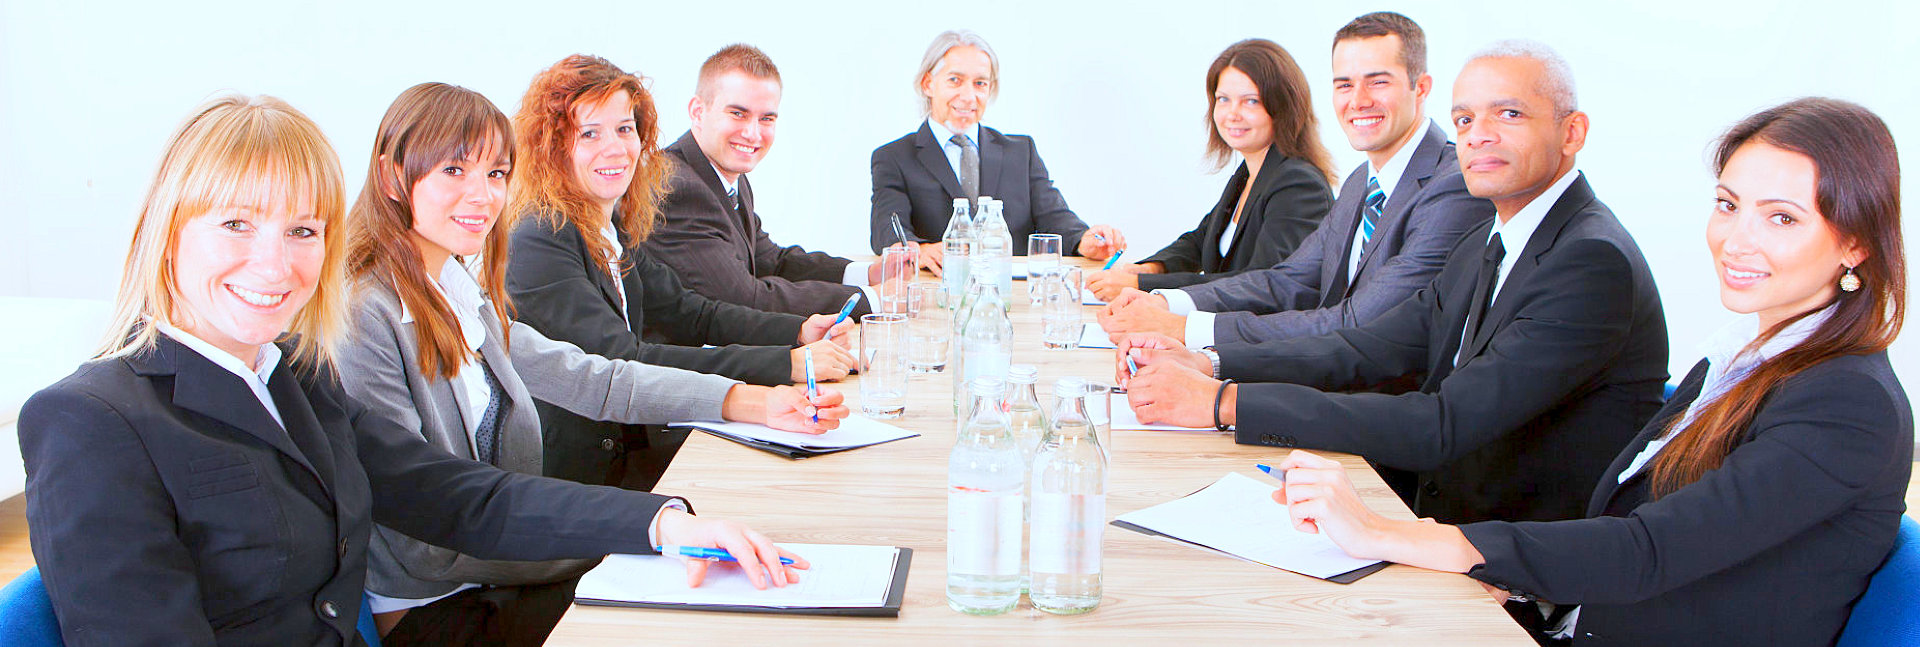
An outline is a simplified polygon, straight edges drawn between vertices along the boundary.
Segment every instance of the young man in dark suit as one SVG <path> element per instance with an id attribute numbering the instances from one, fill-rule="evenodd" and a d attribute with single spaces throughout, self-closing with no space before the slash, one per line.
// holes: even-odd
<path id="1" fill-rule="evenodd" d="M 1239 443 L 1351 452 L 1419 476 L 1410 504 L 1416 513 L 1450 523 L 1490 520 L 1551 520 L 1583 517 L 1588 495 L 1610 460 L 1659 408 L 1666 378 L 1667 336 L 1659 295 L 1637 244 L 1574 167 L 1588 130 L 1588 117 L 1576 109 L 1571 75 L 1562 59 L 1544 46 L 1512 42 L 1482 53 L 1468 62 L 1454 85 L 1452 117 L 1459 143 L 1459 160 L 1469 191 L 1494 203 L 1498 219 L 1468 232 L 1433 283 L 1371 323 L 1319 336 L 1261 343 L 1220 345 L 1217 355 L 1190 352 L 1161 334 L 1126 340 L 1119 351 L 1146 365 L 1130 383 L 1130 399 L 1141 420 L 1232 427 Z M 1328 393 L 1410 376 L 1422 382 L 1418 391 L 1399 395 Z M 1236 384 L 1214 380 L 1209 375 L 1258 383 Z"/>
<path id="2" fill-rule="evenodd" d="M 661 221 L 641 247 L 652 257 L 676 270 L 687 288 L 708 297 L 767 311 L 805 315 L 838 312 L 849 296 L 880 282 L 881 267 L 792 246 L 780 246 L 771 241 L 754 206 L 753 192 L 747 176 L 773 145 L 782 88 L 778 70 L 764 53 L 750 45 L 734 44 L 715 53 L 701 68 L 696 94 L 688 104 L 691 130 L 663 150 L 673 165 L 668 194 L 661 208 Z M 870 312 L 871 293 L 856 308 L 854 316 Z"/>
<path id="3" fill-rule="evenodd" d="M 1284 261 L 1274 267 L 1180 289 L 1123 291 L 1099 316 L 1102 327 L 1116 338 L 1127 333 L 1158 332 L 1181 340 L 1193 349 L 1231 342 L 1255 342 L 1321 334 L 1370 322 L 1426 285 L 1439 273 L 1448 253 L 1468 230 L 1492 219 L 1494 205 L 1469 193 L 1457 163 L 1455 148 L 1442 129 L 1423 115 L 1432 80 L 1427 72 L 1425 34 L 1415 22 L 1395 12 L 1376 12 L 1357 17 L 1336 33 L 1333 48 L 1333 104 L 1340 126 L 1354 149 L 1366 153 L 1368 160 L 1348 176 L 1327 219 Z"/>

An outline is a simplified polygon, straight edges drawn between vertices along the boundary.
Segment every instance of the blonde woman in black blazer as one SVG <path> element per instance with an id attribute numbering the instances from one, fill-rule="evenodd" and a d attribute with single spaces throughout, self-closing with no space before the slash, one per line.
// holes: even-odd
<path id="1" fill-rule="evenodd" d="M 1090 274 L 1088 284 L 1100 298 L 1111 300 L 1128 286 L 1146 290 L 1194 285 L 1247 270 L 1269 268 L 1285 260 L 1326 217 L 1333 203 L 1330 181 L 1331 157 L 1319 141 L 1310 92 L 1305 75 L 1283 47 L 1261 38 L 1237 42 L 1218 55 L 1207 72 L 1208 150 L 1216 169 L 1224 167 L 1235 154 L 1242 159 L 1212 211 L 1194 228 L 1158 252 L 1128 266 Z"/>
<path id="2" fill-rule="evenodd" d="M 1286 485 L 1274 498 L 1288 505 L 1297 528 L 1326 533 L 1349 554 L 1470 575 L 1503 599 L 1531 598 L 1552 605 L 1544 631 L 1573 638 L 1574 644 L 1832 645 L 1872 574 L 1894 545 L 1912 465 L 1913 410 L 1886 357 L 1903 318 L 1905 274 L 1899 220 L 1899 170 L 1893 139 L 1881 119 L 1858 105 L 1826 99 L 1801 99 L 1758 113 L 1734 127 L 1720 142 L 1715 165 L 1720 180 L 1706 233 L 1726 308 L 1745 315 L 1708 341 L 1708 352 L 1660 413 L 1615 459 L 1595 488 L 1585 520 L 1529 523 L 1485 522 L 1459 526 L 1387 520 L 1365 509 L 1338 463 L 1299 451 L 1282 462 Z M 1543 617 L 1531 605 L 1515 616 L 1532 621 Z"/>
<path id="3" fill-rule="evenodd" d="M 357 629 L 372 523 L 384 524 L 412 537 L 485 559 L 544 560 L 653 552 L 655 543 L 722 546 L 747 562 L 749 578 L 778 585 L 788 580 L 772 542 L 737 523 L 697 519 L 672 497 L 592 487 L 505 471 L 451 455 L 343 394 L 331 366 L 331 349 L 345 333 L 344 191 L 334 152 L 311 120 L 275 98 L 231 96 L 199 109 L 172 137 L 136 228 L 107 347 L 100 357 L 29 399 L 18 418 L 32 548 L 67 645 L 362 645 Z M 703 562 L 689 565 L 691 579 L 704 575 Z"/>

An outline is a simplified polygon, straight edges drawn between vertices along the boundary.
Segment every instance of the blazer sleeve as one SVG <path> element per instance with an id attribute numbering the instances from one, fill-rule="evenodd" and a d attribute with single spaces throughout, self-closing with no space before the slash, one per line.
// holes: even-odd
<path id="1" fill-rule="evenodd" d="M 1078 255 L 1078 246 L 1082 237 L 1090 227 L 1070 209 L 1062 194 L 1053 183 L 1034 143 L 1029 137 L 1026 141 L 1029 155 L 1029 199 L 1036 232 L 1055 233 L 1062 235 L 1063 253 L 1070 256 Z"/>
<path id="2" fill-rule="evenodd" d="M 1422 199 L 1411 207 L 1402 244 L 1395 255 L 1368 271 L 1349 296 L 1333 306 L 1318 309 L 1319 291 L 1314 289 L 1311 301 L 1293 300 L 1294 307 L 1262 314 L 1240 313 L 1224 314 L 1215 321 L 1215 339 L 1252 342 L 1324 334 L 1337 329 L 1363 325 L 1401 303 L 1419 289 L 1427 286 L 1444 266 L 1448 255 L 1466 233 L 1491 219 L 1494 212 L 1491 202 L 1470 195 L 1461 176 L 1446 173 L 1435 187 L 1422 193 Z M 1306 296 L 1297 291 L 1290 294 Z"/>
<path id="3" fill-rule="evenodd" d="M 588 354 L 572 344 L 551 340 L 524 323 L 512 323 L 509 347 L 514 367 L 534 397 L 587 418 L 633 424 L 660 424 L 691 420 L 720 421 L 723 400 L 736 382 L 723 377 Z"/>
<path id="4" fill-rule="evenodd" d="M 1778 387 L 1762 405 L 1749 438 L 1699 480 L 1657 500 L 1637 506 L 1628 516 L 1553 522 L 1486 522 L 1464 525 L 1461 530 L 1487 560 L 1467 575 L 1505 589 L 1526 592 L 1560 603 L 1628 604 L 1647 600 L 1749 560 L 1850 509 L 1893 469 L 1910 468 L 1902 445 L 1911 442 L 1911 428 L 1902 428 L 1904 413 L 1885 386 L 1863 373 L 1828 371 L 1821 375 L 1803 374 Z M 1877 564 L 1881 556 L 1863 555 Z"/>
<path id="5" fill-rule="evenodd" d="M 1284 311 L 1317 305 L 1321 298 L 1322 265 L 1325 261 L 1326 237 L 1344 235 L 1327 226 L 1322 226 L 1313 231 L 1285 261 L 1265 269 L 1254 269 L 1214 281 L 1181 287 L 1194 302 L 1197 310 L 1216 313 L 1216 342 L 1254 342 L 1260 340 L 1219 336 L 1225 326 L 1220 319 Z"/>
<path id="6" fill-rule="evenodd" d="M 139 433 L 109 402 L 75 389 L 50 388 L 32 396 L 22 408 L 18 420 L 19 440 L 28 475 L 25 497 L 31 549 L 59 621 L 64 643 L 70 647 L 137 645 L 215 645 L 214 633 L 204 612 L 195 561 L 179 537 L 173 499 L 166 490 Z"/>
<path id="7" fill-rule="evenodd" d="M 1140 288 L 1144 290 L 1168 287 L 1178 287 L 1167 280 L 1168 285 L 1158 285 L 1160 277 L 1172 275 L 1185 276 L 1197 272 L 1200 267 L 1201 254 L 1207 238 L 1206 234 L 1212 224 L 1214 213 L 1210 212 L 1201 221 L 1197 227 L 1179 236 L 1167 246 L 1136 263 L 1161 262 L 1165 267 L 1165 274 L 1140 274 Z M 1148 281 L 1149 277 L 1154 277 L 1156 285 L 1149 286 Z"/>
<path id="8" fill-rule="evenodd" d="M 1205 274 L 1184 272 L 1141 276 L 1141 289 L 1153 289 L 1209 282 L 1255 270 L 1269 268 L 1285 260 L 1316 232 L 1332 207 L 1332 194 L 1325 178 L 1310 164 L 1290 160 L 1285 161 L 1280 175 L 1268 188 L 1260 209 L 1244 216 L 1238 230 L 1254 232 L 1251 253 L 1241 262 L 1225 270 Z"/>
<path id="9" fill-rule="evenodd" d="M 525 217 L 513 232 L 506 285 L 517 318 L 554 339 L 563 339 L 597 355 L 718 374 L 759 384 L 782 384 L 790 382 L 791 361 L 786 348 L 798 339 L 801 318 L 724 307 L 684 290 L 669 270 L 632 249 L 627 252 L 636 257 L 627 271 L 637 272 L 643 289 L 628 297 L 641 299 L 648 324 L 659 326 L 676 345 L 643 342 L 621 314 L 608 306 L 589 273 L 584 243 L 577 229 L 567 225 L 555 229 L 531 217 Z M 713 349 L 697 348 L 704 343 L 781 344 L 774 348 L 735 346 Z"/>
<path id="10" fill-rule="evenodd" d="M 860 288 L 839 283 L 840 274 L 850 261 L 804 250 L 777 246 L 762 231 L 754 240 L 732 241 L 731 211 L 689 171 L 674 174 L 671 191 L 661 209 L 663 220 L 641 246 L 679 275 L 686 287 L 704 296 L 765 311 L 804 314 L 837 311 L 846 298 Z M 737 244 L 752 246 L 758 266 L 751 266 L 739 257 Z"/>
<path id="11" fill-rule="evenodd" d="M 1358 454 L 1393 468 L 1418 471 L 1439 468 L 1554 408 L 1615 357 L 1615 350 L 1629 344 L 1634 321 L 1619 314 L 1635 311 L 1631 260 L 1608 240 L 1582 239 L 1561 242 L 1567 249 L 1544 257 L 1532 283 L 1513 297 L 1525 300 L 1511 321 L 1496 333 L 1484 354 L 1457 368 L 1443 380 L 1437 392 L 1393 395 L 1328 393 L 1295 385 L 1248 385 L 1240 391 L 1238 416 L 1251 424 L 1240 425 L 1237 440 L 1256 445 L 1261 434 L 1283 429 L 1299 446 Z M 1361 376 L 1371 383 L 1425 369 L 1426 349 L 1412 353 L 1413 320 L 1405 311 L 1416 306 L 1430 312 L 1436 289 L 1426 289 L 1373 323 L 1327 336 L 1273 343 L 1263 365 L 1240 359 L 1228 364 L 1229 349 L 1221 348 L 1223 375 L 1269 380 L 1275 372 L 1303 373 L 1318 379 L 1324 389 L 1331 378 Z M 1420 339 L 1425 340 L 1430 326 L 1418 326 Z"/>
<path id="12" fill-rule="evenodd" d="M 870 229 L 870 247 L 876 255 L 896 241 L 891 222 L 891 216 L 898 213 L 903 228 L 911 241 L 917 243 L 934 242 L 942 239 L 944 232 L 929 232 L 916 230 L 913 217 L 911 201 L 907 192 L 907 183 L 900 166 L 889 153 L 889 146 L 882 146 L 874 151 L 871 157 L 871 179 L 872 183 Z"/>

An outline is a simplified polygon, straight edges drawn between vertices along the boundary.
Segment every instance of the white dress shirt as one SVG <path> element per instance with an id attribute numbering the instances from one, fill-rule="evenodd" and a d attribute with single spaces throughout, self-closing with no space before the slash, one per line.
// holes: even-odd
<path id="1" fill-rule="evenodd" d="M 1489 295 L 1487 307 L 1483 313 L 1491 310 L 1506 279 L 1521 256 L 1535 231 L 1567 188 L 1582 174 L 1577 168 L 1570 170 L 1510 218 L 1496 218 L 1487 239 L 1489 243 L 1494 235 L 1500 236 L 1504 252 L 1493 289 Z M 1460 349 L 1464 350 L 1467 344 L 1466 330 L 1473 322 L 1467 321 L 1462 325 Z"/>
<path id="2" fill-rule="evenodd" d="M 1390 200 L 1408 165 L 1413 152 L 1417 147 L 1417 141 L 1411 139 L 1389 158 L 1386 164 L 1374 168 L 1369 160 L 1370 179 L 1377 181 L 1386 199 Z M 1353 235 L 1353 242 L 1349 252 L 1348 266 L 1348 275 L 1350 281 L 1356 277 L 1364 249 L 1360 235 Z M 1366 195 L 1362 195 L 1362 208 L 1364 209 Z M 1356 227 L 1360 226 L 1360 222 L 1357 218 Z"/>
<path id="3" fill-rule="evenodd" d="M 627 296 L 624 289 L 624 283 L 621 277 L 621 264 L 624 257 L 624 247 L 620 244 L 615 226 L 610 221 L 599 231 L 602 237 L 613 250 L 613 254 L 609 257 L 608 268 L 617 292 L 620 304 L 619 313 L 630 329 L 631 323 L 627 309 Z"/>
<path id="4" fill-rule="evenodd" d="M 156 322 L 157 329 L 217 365 L 241 378 L 275 422 L 285 431 L 283 418 L 268 388 L 270 377 L 282 358 L 282 353 L 278 346 L 272 343 L 262 344 L 256 358 L 256 368 L 250 368 L 236 356 L 166 322 Z"/>

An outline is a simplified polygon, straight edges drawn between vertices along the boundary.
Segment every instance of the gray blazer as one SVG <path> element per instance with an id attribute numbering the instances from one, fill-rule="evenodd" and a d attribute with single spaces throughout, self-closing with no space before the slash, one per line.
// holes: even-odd
<path id="1" fill-rule="evenodd" d="M 505 338 L 487 303 L 480 308 L 486 336 L 479 353 L 506 396 L 499 468 L 539 476 L 542 472 L 542 437 L 533 397 L 588 417 L 630 423 L 662 423 L 685 420 L 719 420 L 724 396 L 736 382 L 722 377 L 587 354 L 574 345 L 548 339 L 526 324 L 513 322 L 510 356 L 503 347 Z M 429 444 L 466 459 L 475 456 L 462 417 L 468 395 L 446 379 L 428 379 L 419 372 L 419 346 L 411 320 L 403 321 L 403 308 L 395 292 L 383 283 L 363 277 L 356 282 L 352 308 L 352 335 L 336 356 L 346 395 L 423 437 Z M 518 584 L 551 582 L 582 573 L 598 560 L 565 560 L 536 562 L 483 560 L 433 546 L 379 524 L 375 529 L 369 550 L 367 588 L 381 595 L 403 598 L 425 598 L 448 593 L 461 583 Z"/>
<path id="2" fill-rule="evenodd" d="M 1239 342 L 1249 343 L 1317 335 L 1366 324 L 1428 285 L 1438 274 L 1449 252 L 1467 231 L 1490 220 L 1495 213 L 1491 203 L 1468 194 L 1453 147 L 1437 124 L 1430 123 L 1411 155 L 1407 167 L 1387 201 L 1374 237 L 1363 250 L 1358 272 L 1354 277 L 1346 277 L 1349 255 L 1360 220 L 1368 174 L 1364 163 L 1345 180 L 1330 213 L 1284 262 L 1270 269 L 1255 271 L 1183 288 L 1201 311 L 1220 313 L 1213 324 L 1216 344 Z"/>

